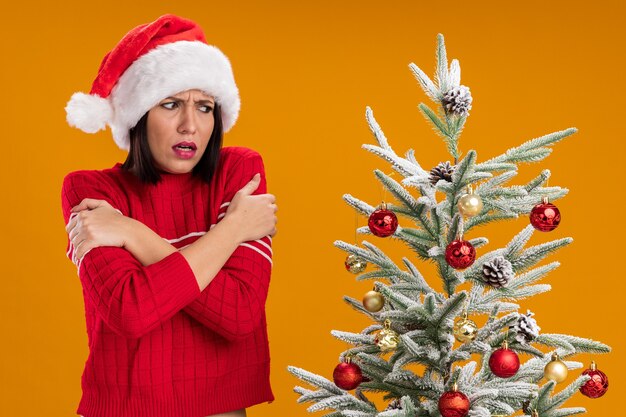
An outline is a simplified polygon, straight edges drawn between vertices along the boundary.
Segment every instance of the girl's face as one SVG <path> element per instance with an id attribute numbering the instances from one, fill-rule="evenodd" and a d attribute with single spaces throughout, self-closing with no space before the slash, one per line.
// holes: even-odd
<path id="1" fill-rule="evenodd" d="M 214 119 L 213 110 L 215 101 L 213 97 L 195 89 L 185 91 L 166 98 L 148 112 L 147 125 L 148 144 L 155 164 L 158 170 L 174 174 L 191 172 L 205 151 L 212 133 L 214 125 Z"/>

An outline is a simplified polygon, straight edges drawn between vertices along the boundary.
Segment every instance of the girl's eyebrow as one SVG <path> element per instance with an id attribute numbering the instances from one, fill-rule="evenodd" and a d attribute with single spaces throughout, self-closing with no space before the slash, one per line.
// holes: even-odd
<path id="1" fill-rule="evenodd" d="M 212 105 L 214 104 L 213 100 L 207 99 L 203 99 L 194 101 L 196 103 L 206 104 L 210 104 Z M 171 100 L 177 102 L 185 102 L 185 100 L 175 97 L 171 96 L 164 99 L 165 100 Z"/>

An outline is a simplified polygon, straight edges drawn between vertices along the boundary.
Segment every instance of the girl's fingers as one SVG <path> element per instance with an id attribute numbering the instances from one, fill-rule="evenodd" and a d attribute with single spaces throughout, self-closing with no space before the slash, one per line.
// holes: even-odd
<path id="1" fill-rule="evenodd" d="M 80 228 L 75 224 L 69 229 L 68 233 L 68 237 L 70 241 L 73 240 L 76 235 L 77 234 L 78 234 Z"/>
<path id="2" fill-rule="evenodd" d="M 65 228 L 66 231 L 69 235 L 69 233 L 74 227 L 75 223 L 74 219 L 71 219 L 68 223 Z"/>
<path id="3" fill-rule="evenodd" d="M 74 206 L 71 210 L 72 213 L 77 213 L 83 210 L 88 209 L 90 208 L 88 200 L 87 202 L 85 198 L 83 201 L 76 206 Z"/>
<path id="4" fill-rule="evenodd" d="M 74 252 L 77 258 L 77 259 L 81 259 L 88 250 L 86 241 L 82 240 L 79 244 L 75 246 Z"/>
<path id="5" fill-rule="evenodd" d="M 87 204 L 85 199 L 78 204 L 79 205 L 74 206 L 71 210 L 72 213 L 77 213 L 83 210 L 88 208 Z"/>
<path id="6" fill-rule="evenodd" d="M 90 210 L 101 206 L 104 205 L 110 206 L 110 205 L 106 200 L 102 200 L 87 198 L 86 198 L 81 201 L 79 205 L 75 206 L 71 209 L 71 212 L 77 212 L 86 209 L 90 209 Z"/>
<path id="7" fill-rule="evenodd" d="M 73 255 L 74 259 L 76 260 L 80 259 L 79 250 L 74 244 L 74 248 Z"/>
<path id="8" fill-rule="evenodd" d="M 69 239 L 71 240 L 73 247 L 74 245 L 75 253 L 84 239 L 78 240 L 78 234 L 77 234 Z"/>
<path id="9" fill-rule="evenodd" d="M 78 223 L 78 215 L 75 215 L 70 221 L 66 227 L 66 232 L 68 233 L 68 237 L 72 240 L 73 232 L 74 234 L 78 233 L 78 228 L 79 230 Z"/>
<path id="10" fill-rule="evenodd" d="M 69 221 L 66 227 L 66 232 L 69 232 L 75 225 L 77 221 L 76 219 L 78 215 L 78 213 L 72 213 L 69 218 Z"/>

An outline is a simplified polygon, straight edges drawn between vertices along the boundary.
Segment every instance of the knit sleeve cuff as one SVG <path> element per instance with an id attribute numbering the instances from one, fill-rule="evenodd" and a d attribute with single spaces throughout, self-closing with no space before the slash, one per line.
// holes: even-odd
<path id="1" fill-rule="evenodd" d="M 201 294 L 201 291 L 195 276 L 188 262 L 181 252 L 175 251 L 159 261 L 145 267 L 145 272 L 149 282 L 153 287 L 153 292 L 157 306 L 161 306 L 160 310 L 162 316 L 169 316 L 183 308 Z M 174 311 L 167 311 L 171 309 Z"/>

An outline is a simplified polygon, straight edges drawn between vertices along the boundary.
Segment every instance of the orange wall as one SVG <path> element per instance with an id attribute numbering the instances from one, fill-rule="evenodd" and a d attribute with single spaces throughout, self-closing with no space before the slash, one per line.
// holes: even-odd
<path id="1" fill-rule="evenodd" d="M 225 138 L 226 144 L 252 147 L 264 156 L 270 189 L 280 206 L 272 286 L 267 306 L 273 363 L 272 376 L 276 402 L 251 408 L 249 417 L 308 415 L 291 389 L 300 382 L 286 372 L 286 365 L 296 365 L 330 377 L 340 351 L 348 346 L 330 336 L 331 328 L 359 332 L 368 322 L 340 301 L 344 293 L 358 298 L 371 287 L 371 282 L 357 282 L 342 268 L 345 255 L 331 244 L 335 239 L 354 240 L 355 215 L 340 197 L 347 192 L 376 205 L 382 191 L 371 172 L 375 167 L 390 172 L 388 164 L 359 148 L 362 143 L 374 143 L 364 119 L 365 106 L 370 105 L 395 150 L 402 154 L 411 147 L 426 169 L 449 158 L 443 145 L 419 114 L 416 104 L 428 101 L 406 66 L 412 61 L 432 75 L 437 32 L 445 34 L 449 57 L 461 60 L 462 83 L 471 87 L 475 104 L 460 144 L 462 150 L 476 149 L 481 161 L 534 137 L 576 125 L 580 132 L 557 145 L 552 156 L 540 163 L 523 166 L 515 183 L 520 184 L 547 167 L 554 172 L 550 184 L 570 188 L 570 195 L 558 202 L 564 217 L 561 226 L 549 235 L 536 233 L 531 244 L 571 235 L 575 243 L 548 258 L 563 264 L 543 281 L 553 284 L 553 291 L 521 303 L 535 312 L 543 332 L 566 333 L 600 340 L 614 347 L 612 354 L 595 358 L 612 382 L 607 396 L 593 401 L 578 395 L 567 404 L 587 406 L 591 416 L 613 415 L 624 387 L 622 354 L 625 346 L 620 324 L 624 291 L 620 239 L 624 234 L 620 155 L 624 154 L 623 133 L 619 128 L 624 111 L 624 33 L 620 28 L 625 6 L 618 1 L 528 1 L 509 6 L 496 2 L 390 2 L 317 0 L 312 2 L 177 2 L 98 2 L 96 7 L 78 1 L 14 3 L 3 7 L 1 80 L 3 88 L 4 153 L 1 185 L 3 285 L 0 291 L 0 416 L 73 416 L 80 397 L 80 375 L 88 352 L 81 290 L 74 266 L 64 257 L 66 239 L 60 206 L 60 186 L 65 173 L 78 169 L 102 169 L 123 161 L 126 154 L 115 146 L 109 131 L 90 136 L 65 125 L 64 105 L 74 91 L 88 91 L 102 57 L 129 28 L 169 12 L 194 19 L 204 27 L 208 38 L 230 56 L 242 97 L 242 111 L 237 125 Z M 489 249 L 501 246 L 528 223 L 526 218 L 478 230 L 491 241 Z M 367 237 L 398 261 L 408 252 L 399 243 Z M 420 267 L 432 283 L 438 280 L 427 265 Z"/>

